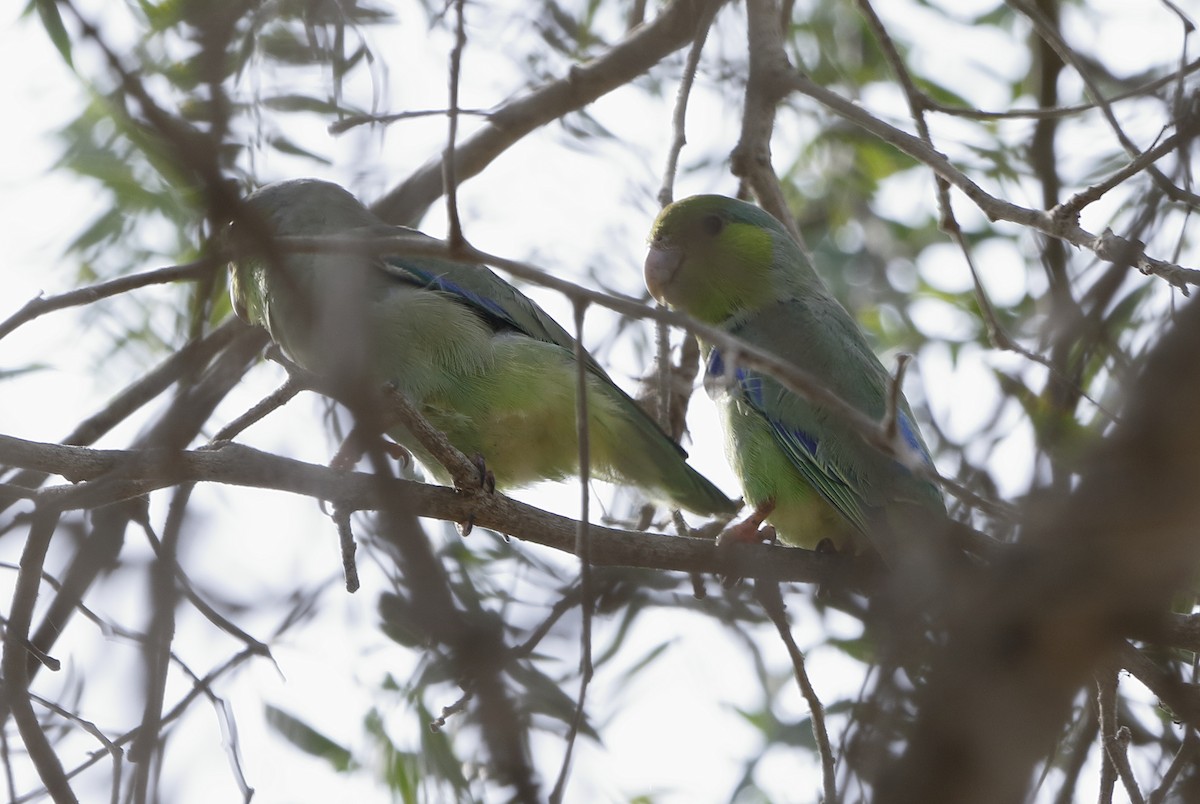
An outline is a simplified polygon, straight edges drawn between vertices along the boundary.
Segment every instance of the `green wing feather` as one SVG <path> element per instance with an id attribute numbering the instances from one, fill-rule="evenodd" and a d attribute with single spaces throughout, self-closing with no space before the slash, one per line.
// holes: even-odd
<path id="1" fill-rule="evenodd" d="M 588 353 L 584 352 L 587 371 L 617 407 L 617 415 L 623 424 L 633 429 L 631 441 L 614 447 L 610 452 L 616 455 L 617 469 L 643 485 L 664 492 L 691 510 L 709 513 L 734 513 L 739 505 L 682 462 L 688 455 L 626 392 L 617 385 Z M 462 304 L 468 304 L 500 332 L 507 328 L 533 339 L 560 347 L 575 358 L 575 339 L 529 298 L 485 267 L 437 259 L 388 257 L 383 270 L 395 277 L 399 270 L 407 280 L 454 295 Z"/>
<path id="2" fill-rule="evenodd" d="M 788 390 L 773 378 L 745 369 L 737 371 L 737 388 L 743 405 L 767 422 L 774 441 L 798 473 L 849 522 L 865 533 L 872 511 L 899 497 L 941 506 L 940 495 L 933 485 L 913 475 L 908 469 L 869 446 L 848 424 Z M 889 377 L 846 312 L 833 299 L 814 296 L 807 299 L 790 299 L 763 308 L 728 326 L 731 332 L 748 342 L 781 355 L 822 382 L 830 390 L 874 420 L 884 417 Z M 907 404 L 903 402 L 899 413 L 902 428 L 913 447 L 928 459 L 928 452 L 918 436 Z M 710 360 L 709 374 L 724 373 L 725 368 Z"/>

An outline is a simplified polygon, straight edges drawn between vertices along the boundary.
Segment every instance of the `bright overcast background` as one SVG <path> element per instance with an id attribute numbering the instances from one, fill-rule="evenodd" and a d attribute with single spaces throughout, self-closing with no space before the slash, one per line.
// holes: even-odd
<path id="1" fill-rule="evenodd" d="M 303 594 L 313 594 L 303 622 L 270 643 L 273 660 L 253 658 L 215 683 L 216 703 L 195 703 L 171 734 L 161 770 L 161 799 L 183 803 L 240 799 L 231 746 L 256 802 L 390 800 L 380 739 L 365 725 L 372 710 L 391 743 L 411 750 L 427 725 L 412 699 L 396 691 L 419 667 L 420 654 L 389 640 L 379 627 L 378 598 L 390 589 L 384 552 L 360 549 L 361 591 L 344 592 L 335 528 L 314 500 L 261 490 L 201 484 L 195 494 L 180 560 L 196 588 L 211 591 L 241 628 L 266 641 Z M 598 620 L 597 654 L 621 638 L 618 656 L 597 669 L 587 709 L 603 740 L 579 739 L 568 801 L 727 801 L 760 751 L 753 781 L 770 801 L 811 801 L 820 794 L 820 764 L 810 745 L 766 738 L 757 717 L 766 710 L 785 724 L 800 724 L 809 712 L 794 683 L 786 651 L 766 623 L 729 626 L 692 607 L 643 611 L 626 636 L 621 611 Z M 590 287 L 642 297 L 641 259 L 672 134 L 669 115 L 683 59 L 677 54 L 653 73 L 656 92 L 624 88 L 590 105 L 583 136 L 555 122 L 525 138 L 461 188 L 458 200 L 466 237 L 480 249 L 526 261 Z M 898 292 L 915 294 L 904 315 L 859 309 L 890 370 L 899 351 L 917 351 L 905 388 L 923 420 L 936 424 L 938 444 L 966 444 L 938 466 L 953 477 L 969 462 L 990 473 L 996 499 L 1016 500 L 1041 471 L 1028 407 L 1001 404 L 1000 373 L 1039 388 L 1046 371 L 1024 358 L 984 347 L 980 318 L 966 303 L 973 282 L 959 250 L 946 238 L 883 271 Z M 66 142 L 57 134 L 89 102 L 85 83 L 113 84 L 99 53 L 83 41 L 74 49 L 74 75 L 34 15 L 6 18 L 0 33 L 0 97 L 9 111 L 0 158 L 0 217 L 6 250 L 0 321 L 33 297 L 82 285 L 80 257 L 66 247 L 113 202 L 98 183 L 58 167 Z M 183 342 L 180 286 L 153 286 L 113 299 L 44 316 L 0 340 L 0 399 L 0 433 L 52 443 Z M 875 6 L 894 38 L 909 45 L 908 66 L 981 109 L 1034 104 L 1012 89 L 1030 69 L 1027 26 L 973 28 L 966 21 L 997 8 L 994 2 L 880 0 Z M 324 157 L 325 164 L 247 141 L 241 166 L 260 183 L 310 174 L 338 182 L 369 204 L 441 151 L 446 121 L 438 116 L 330 135 L 328 116 L 291 114 L 284 125 L 291 140 Z M 444 108 L 451 32 L 415 2 L 386 3 L 396 21 L 362 32 L 378 61 L 349 75 L 342 90 L 348 104 L 385 111 Z M 722 72 L 744 62 L 745 7 L 722 9 L 695 82 L 675 196 L 738 190 L 726 160 L 740 133 L 742 76 Z M 40 674 L 34 689 L 114 735 L 138 725 L 144 667 L 140 644 L 78 618 L 53 650 L 64 669 Z M 560 55 L 523 62 L 542 43 L 535 4 L 469 2 L 460 106 L 489 109 L 524 90 L 533 74 L 557 77 L 570 62 Z M 1121 76 L 1158 76 L 1178 66 L 1182 26 L 1165 5 L 1148 0 L 1096 0 L 1063 8 L 1063 36 Z M 792 628 L 822 701 L 853 701 L 864 684 L 864 665 L 837 645 L 862 635 L 858 619 L 810 605 L 810 587 L 784 587 Z M 1015 308 L 1046 293 L 1033 235 L 1002 223 L 973 250 L 983 285 L 996 308 Z M 305 393 L 239 438 L 253 447 L 324 465 L 338 448 L 319 397 Z M 104 620 L 135 631 L 146 627 L 145 567 L 154 557 L 139 531 L 129 529 L 120 568 L 100 580 L 87 599 Z M 631 394 L 652 368 L 653 330 L 642 321 L 618 330 L 615 315 L 592 308 L 584 342 Z M 800 158 L 830 117 L 813 115 L 814 102 L 795 97 L 779 114 L 772 148 L 790 186 L 828 197 L 828 163 L 808 174 Z M 934 140 L 959 166 L 985 174 L 996 143 L 1018 150 L 1030 121 L 999 121 L 983 135 L 977 122 L 934 116 Z M 930 170 L 895 171 L 875 188 L 870 208 L 894 225 L 928 226 L 938 213 Z M 1109 133 L 1094 116 L 1062 126 L 1062 172 L 1072 180 L 1092 182 L 1122 163 Z M 165 220 L 149 220 L 129 250 L 87 267 L 105 278 L 169 265 L 178 257 L 177 234 Z M 691 464 L 736 497 L 710 401 L 699 391 L 689 411 Z M 237 85 L 243 100 L 288 92 L 325 96 L 329 69 L 285 70 L 253 58 Z M 180 613 L 175 644 L 182 660 L 200 674 L 220 664 L 241 646 L 191 611 Z M 351 752 L 356 766 L 345 772 L 293 745 L 268 724 L 268 708 L 288 713 Z M 205 437 L 277 387 L 286 376 L 276 363 L 260 362 L 218 408 Z M 77 3 L 123 56 L 140 34 L 123 3 Z M 850 219 L 812 245 L 820 253 L 875 248 L 896 230 Z M 563 692 L 577 693 L 578 610 L 539 649 L 559 657 Z M 910 131 L 904 97 L 894 83 L 868 85 L 856 99 L 872 113 Z M 504 614 L 527 627 L 544 617 L 546 591 L 519 573 L 497 582 L 528 606 Z M 560 723 L 533 735 L 534 763 L 548 791 L 563 755 Z M 579 513 L 577 486 L 561 484 L 518 491 L 515 497 L 570 517 Z M 1146 148 L 1165 122 L 1159 107 L 1143 116 L 1133 106 L 1121 109 L 1125 131 Z M 1171 223 L 1148 240 L 1156 256 L 1196 267 L 1194 245 L 1172 254 L 1182 224 Z M 1082 225 L 1093 232 L 1118 222 L 1129 195 L 1115 194 L 1086 209 Z M 859 286 L 875 275 L 821 265 L 848 304 L 874 297 Z M 163 406 L 158 400 L 95 445 L 124 449 Z M 105 759 L 75 784 L 83 801 L 107 800 L 111 767 Z M 1041 207 L 1037 185 L 1024 179 L 986 184 L 1021 206 Z M 514 540 L 568 582 L 577 569 L 572 557 Z M 69 770 L 100 746 L 75 728 L 59 752 Z M 572 304 L 550 291 L 521 286 L 569 329 Z M 615 42 L 626 4 L 598 3 L 597 29 Z M 451 718 L 448 728 L 460 759 L 472 759 L 478 736 Z M 628 515 L 630 495 L 597 484 L 596 506 Z M 968 233 L 984 231 L 986 217 L 956 193 L 959 222 Z M 443 681 L 420 699 L 432 709 L 455 702 L 458 688 Z M 448 217 L 440 200 L 419 223 L 423 231 L 443 237 Z M 1142 310 L 1163 310 L 1173 298 L 1160 281 L 1142 299 Z M 21 528 L 0 538 L 0 561 L 17 562 Z M 166 684 L 168 707 L 191 687 L 190 680 L 174 671 Z M 37 789 L 36 777 L 23 761 L 16 763 L 16 791 Z M 1083 90 L 1068 70 L 1061 83 L 1063 103 L 1077 102 Z M 161 527 L 169 498 L 162 492 L 151 498 L 151 520 Z M 72 546 L 55 544 L 47 569 L 61 568 Z M 844 707 L 830 715 L 835 744 L 848 723 Z M 458 539 L 445 523 L 429 521 L 432 539 Z M 0 599 L 9 599 L 15 573 L 4 570 Z M 130 315 L 142 335 L 123 344 Z M 489 546 L 492 535 L 477 533 L 467 545 Z M 1133 332 L 1130 350 L 1154 336 Z M 475 794 L 502 801 L 496 790 L 479 787 Z M 709 580 L 710 593 L 739 595 Z M 464 116 L 462 137 L 480 124 Z M 1092 780 L 1076 791 L 1090 800 Z"/>

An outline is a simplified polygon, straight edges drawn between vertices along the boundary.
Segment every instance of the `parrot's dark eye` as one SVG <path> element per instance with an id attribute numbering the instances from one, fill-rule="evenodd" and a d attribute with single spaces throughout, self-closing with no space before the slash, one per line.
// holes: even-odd
<path id="1" fill-rule="evenodd" d="M 702 227 L 706 234 L 710 236 L 716 236 L 723 230 L 725 223 L 724 219 L 720 216 L 716 214 L 709 214 L 704 217 L 701 222 Z"/>

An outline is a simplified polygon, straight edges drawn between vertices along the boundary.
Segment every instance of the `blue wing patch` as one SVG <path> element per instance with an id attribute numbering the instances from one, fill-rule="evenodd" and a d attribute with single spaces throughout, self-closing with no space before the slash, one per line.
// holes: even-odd
<path id="1" fill-rule="evenodd" d="M 907 445 L 920 455 L 924 463 L 931 468 L 934 466 L 932 459 L 924 446 L 920 441 L 916 433 L 916 428 L 904 412 L 900 411 L 898 417 L 898 421 L 899 429 Z"/>
<path id="2" fill-rule="evenodd" d="M 485 297 L 464 288 L 450 280 L 446 276 L 433 273 L 410 264 L 405 264 L 405 269 L 421 279 L 425 285 L 460 297 L 477 307 L 497 317 L 513 323 L 508 312 L 494 300 Z"/>
<path id="3" fill-rule="evenodd" d="M 790 427 L 766 413 L 763 378 L 738 367 L 733 375 L 742 400 L 767 422 L 777 443 L 795 469 L 813 489 L 849 521 L 861 530 L 866 530 L 863 501 L 850 482 L 837 468 L 818 456 L 819 439 L 798 427 Z M 714 348 L 710 354 L 706 370 L 707 378 L 721 382 L 726 376 L 725 362 L 718 349 Z M 902 424 L 906 440 L 913 438 L 911 426 L 906 421 Z"/>
<path id="4" fill-rule="evenodd" d="M 719 350 L 714 347 L 711 351 L 707 362 L 706 373 L 707 377 L 719 378 L 724 376 L 724 363 L 723 358 Z"/>
<path id="5" fill-rule="evenodd" d="M 522 330 L 509 311 L 496 301 L 460 286 L 443 274 L 438 274 L 421 267 L 415 262 L 393 258 L 386 260 L 389 264 L 402 270 L 404 274 L 389 270 L 389 275 L 400 281 L 407 281 L 421 287 L 438 290 L 452 295 L 460 299 L 488 318 L 493 326 L 500 325 L 496 328 Z M 409 281 L 405 275 L 409 276 L 413 279 Z"/>

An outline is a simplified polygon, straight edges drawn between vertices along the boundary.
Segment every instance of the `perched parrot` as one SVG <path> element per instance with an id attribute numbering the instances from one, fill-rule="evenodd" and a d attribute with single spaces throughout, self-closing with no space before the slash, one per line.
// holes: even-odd
<path id="1" fill-rule="evenodd" d="M 644 280 L 654 298 L 707 324 L 714 325 L 807 371 L 834 393 L 876 421 L 885 417 L 891 378 L 869 346 L 862 331 L 813 270 L 794 240 L 774 217 L 756 206 L 723 196 L 701 194 L 666 206 L 652 226 Z M 753 535 L 764 521 L 774 526 L 782 543 L 813 549 L 828 538 L 838 551 L 889 553 L 875 532 L 892 524 L 892 513 L 899 509 L 945 515 L 944 501 L 934 485 L 866 443 L 842 418 L 785 389 L 778 381 L 760 372 L 726 364 L 722 352 L 706 342 L 706 385 L 723 418 L 728 458 L 741 482 L 746 503 L 755 509 L 748 519 L 731 529 L 736 538 Z M 900 399 L 897 426 L 905 441 L 927 461 L 929 457 L 906 400 Z"/>
<path id="2" fill-rule="evenodd" d="M 482 457 L 501 488 L 517 487 L 544 479 L 562 479 L 579 471 L 575 405 L 577 374 L 574 339 L 529 298 L 482 266 L 424 257 L 374 256 L 363 248 L 300 254 L 264 246 L 256 256 L 236 259 L 229 268 L 234 310 L 251 323 L 261 325 L 297 364 L 336 383 L 364 376 L 374 384 L 393 383 L 464 455 Z M 685 462 L 686 454 L 589 356 L 585 367 L 588 392 L 590 462 L 595 476 L 639 486 L 653 496 L 700 514 L 729 516 L 740 507 Z M 419 232 L 385 224 L 342 187 L 322 181 L 305 179 L 269 184 L 246 199 L 276 236 L 371 238 L 388 237 L 426 238 Z M 414 453 L 435 478 L 445 483 L 449 476 L 408 431 L 400 426 L 387 434 Z"/>

